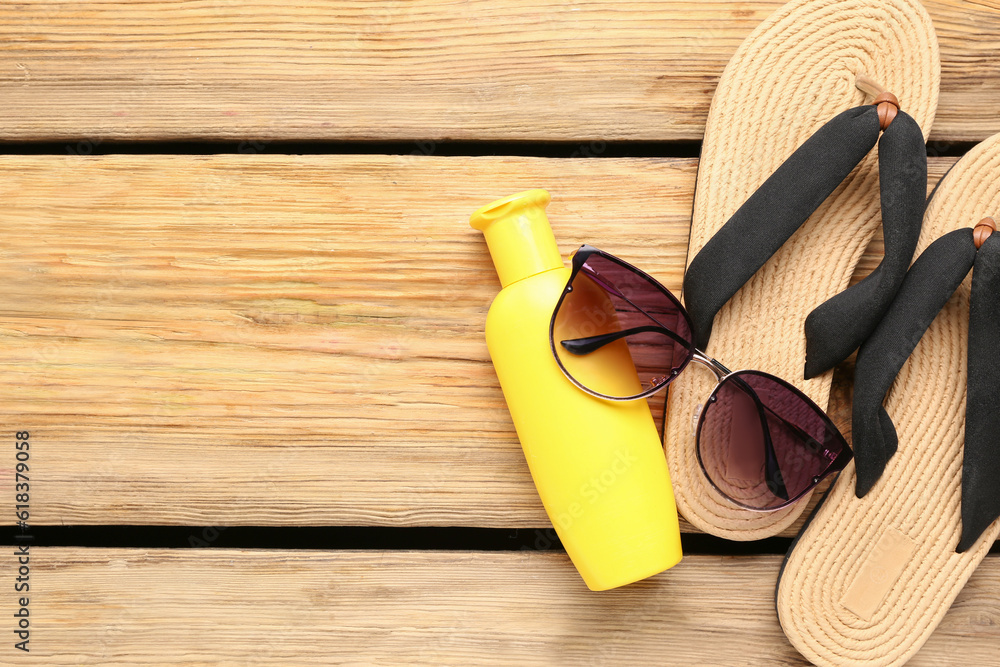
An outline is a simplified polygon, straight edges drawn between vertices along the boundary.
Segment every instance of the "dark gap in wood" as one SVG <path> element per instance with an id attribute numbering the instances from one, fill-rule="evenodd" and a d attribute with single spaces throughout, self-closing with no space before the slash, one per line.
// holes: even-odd
<path id="1" fill-rule="evenodd" d="M 463 527 L 280 526 L 171 526 L 141 525 L 86 525 L 64 526 L 34 525 L 27 530 L 28 540 L 18 527 L 4 527 L 4 543 L 51 547 L 202 548 L 272 549 L 437 550 L 515 551 L 520 550 L 561 550 L 562 546 L 552 529 L 506 529 Z"/>
<path id="2" fill-rule="evenodd" d="M 249 154 L 366 154 L 422 156 L 518 156 L 563 158 L 618 157 L 698 157 L 701 142 L 660 142 L 636 141 L 608 142 L 597 140 L 542 142 L 495 141 L 447 141 L 425 140 L 397 141 L 299 141 L 254 139 L 222 141 L 127 141 L 82 139 L 78 140 L 31 142 L 7 142 L 0 140 L 0 154 L 35 155 L 71 155 L 75 156 L 125 154 Z"/>
<path id="3" fill-rule="evenodd" d="M 375 550 L 518 551 L 522 550 L 563 551 L 561 543 L 553 528 L 510 529 L 463 527 L 360 527 L 356 526 L 306 527 L 281 526 L 271 527 L 230 526 L 79 525 L 75 526 L 31 526 L 27 534 L 14 527 L 4 527 L 4 543 L 56 547 L 198 548 L 338 550 L 342 549 Z M 685 553 L 707 555 L 784 554 L 791 542 L 790 538 L 771 538 L 754 542 L 732 542 L 704 534 L 683 534 L 682 541 Z"/>
<path id="4" fill-rule="evenodd" d="M 563 158 L 628 158 L 632 157 L 691 158 L 700 156 L 701 142 L 641 141 L 613 141 L 591 140 L 543 142 L 495 141 L 446 141 L 424 140 L 400 141 L 273 141 L 258 139 L 223 141 L 127 141 L 92 139 L 59 141 L 0 141 L 0 154 L 15 155 L 62 155 L 77 156 L 127 154 L 171 155 L 260 154 L 286 155 L 291 154 L 351 154 L 425 156 L 509 156 Z M 960 157 L 974 146 L 976 142 L 956 142 L 930 141 L 927 154 L 932 157 Z"/>
<path id="5" fill-rule="evenodd" d="M 41 547 L 202 548 L 334 550 L 535 551 L 564 551 L 553 528 L 524 528 L 514 529 L 463 527 L 291 526 L 166 526 L 144 525 L 77 525 L 73 526 L 31 526 L 26 534 L 14 526 L 3 526 L 3 545 L 28 544 Z M 751 542 L 735 542 L 705 534 L 685 534 L 681 535 L 685 555 L 784 555 L 793 541 L 788 537 L 773 537 Z M 990 554 L 1000 554 L 1000 541 L 991 547 Z"/>
<path id="6" fill-rule="evenodd" d="M 792 538 L 784 537 L 772 537 L 754 541 L 732 541 L 706 534 L 682 534 L 682 546 L 685 554 L 732 556 L 733 555 L 756 555 L 763 554 L 782 555 L 786 554 L 792 542 Z"/>

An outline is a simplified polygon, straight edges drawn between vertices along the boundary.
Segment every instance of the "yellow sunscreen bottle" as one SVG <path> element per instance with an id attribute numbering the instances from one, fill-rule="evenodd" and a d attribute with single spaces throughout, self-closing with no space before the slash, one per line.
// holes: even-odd
<path id="1" fill-rule="evenodd" d="M 530 190 L 493 202 L 472 214 L 471 226 L 483 232 L 503 288 L 491 305 L 486 323 L 487 346 L 539 495 L 565 548 L 590 590 L 606 590 L 646 578 L 673 566 L 682 558 L 676 510 L 664 455 L 647 401 L 607 401 L 580 390 L 563 374 L 553 356 L 548 336 L 553 310 L 571 274 L 564 265 L 544 210 L 550 199 L 546 190 Z M 596 363 L 608 362 L 607 377 L 638 377 L 626 352 L 623 366 L 621 354 L 608 355 Z"/>

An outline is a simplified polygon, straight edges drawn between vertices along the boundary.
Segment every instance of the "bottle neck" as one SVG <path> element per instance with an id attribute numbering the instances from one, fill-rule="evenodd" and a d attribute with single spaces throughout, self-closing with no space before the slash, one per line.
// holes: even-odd
<path id="1" fill-rule="evenodd" d="M 503 287 L 540 273 L 565 266 L 561 256 L 544 209 L 550 201 L 549 193 L 544 190 L 536 189 L 516 194 L 489 204 L 475 212 L 470 219 L 471 227 L 483 231 L 501 283 Z"/>

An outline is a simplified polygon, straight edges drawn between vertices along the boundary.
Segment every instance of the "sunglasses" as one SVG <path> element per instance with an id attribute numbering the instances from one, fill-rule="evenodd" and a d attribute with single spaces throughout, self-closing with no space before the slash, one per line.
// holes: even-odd
<path id="1" fill-rule="evenodd" d="M 711 484 L 732 503 L 753 511 L 774 511 L 796 502 L 829 475 L 844 468 L 853 455 L 843 436 L 821 408 L 795 387 L 775 375 L 753 370 L 732 371 L 693 346 L 691 318 L 675 296 L 648 274 L 603 251 L 584 244 L 572 256 L 572 272 L 554 310 L 549 331 L 551 350 L 564 375 L 581 390 L 605 400 L 624 401 L 646 398 L 668 386 L 692 361 L 713 371 L 718 382 L 699 413 L 695 435 L 699 464 Z"/>

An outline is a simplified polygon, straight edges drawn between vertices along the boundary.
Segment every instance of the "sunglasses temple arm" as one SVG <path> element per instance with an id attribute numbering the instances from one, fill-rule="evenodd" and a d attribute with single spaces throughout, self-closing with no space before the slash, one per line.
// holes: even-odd
<path id="1" fill-rule="evenodd" d="M 770 408 L 764 405 L 766 411 L 784 424 L 788 428 L 793 431 L 802 438 L 806 440 L 811 440 L 812 438 L 808 433 L 793 423 L 788 421 L 779 415 Z"/>
<path id="2" fill-rule="evenodd" d="M 674 332 L 666 328 L 652 325 L 646 325 L 625 330 L 589 337 L 559 341 L 561 345 L 570 353 L 578 355 L 589 354 L 606 345 L 625 337 L 641 333 L 661 333 L 688 349 L 692 349 L 692 344 Z"/>
<path id="3" fill-rule="evenodd" d="M 766 411 L 780 421 L 784 426 L 793 431 L 804 440 L 814 440 L 812 436 L 800 427 L 782 417 L 765 405 L 764 407 Z M 842 469 L 851 458 L 853 458 L 853 453 L 849 447 L 845 447 L 831 463 L 829 469 Z M 838 468 L 834 468 L 834 466 L 841 466 Z"/>
<path id="4" fill-rule="evenodd" d="M 659 321 L 643 308 L 636 304 L 617 288 L 614 284 L 602 279 L 594 273 L 585 271 L 589 278 L 609 293 L 620 298 L 637 310 L 659 324 Z M 656 285 L 673 298 L 672 294 L 657 281 L 647 274 L 632 267 L 628 267 L 632 272 L 642 276 L 646 280 Z M 678 336 L 664 327 L 664 329 L 675 341 L 682 343 L 687 349 L 694 349 L 693 344 L 682 339 Z M 621 261 L 605 253 L 601 253 L 620 264 Z M 568 284 L 572 284 L 572 275 Z M 683 312 L 684 308 L 678 305 Z"/>
<path id="5" fill-rule="evenodd" d="M 782 422 L 787 427 L 804 437 L 809 436 L 794 424 L 786 420 L 762 403 L 754 390 L 748 385 L 737 378 L 733 378 L 749 396 L 751 396 L 755 404 L 761 424 L 764 438 L 765 456 L 765 473 L 774 485 L 772 491 L 780 498 L 788 500 L 788 493 L 782 479 L 767 420 L 766 411 Z M 641 333 L 654 332 L 661 333 L 691 350 L 691 344 L 672 331 L 663 327 L 647 325 L 616 332 L 589 337 L 559 341 L 569 353 L 577 355 L 589 354 L 606 345 L 625 337 Z"/>
<path id="6" fill-rule="evenodd" d="M 773 487 L 769 487 L 775 495 L 785 500 L 789 500 L 789 495 L 784 483 L 771 436 L 763 404 L 758 402 L 759 407 L 758 410 L 762 425 L 765 441 L 765 472 L 773 483 Z"/>
<path id="7" fill-rule="evenodd" d="M 813 438 L 810 435 L 800 427 L 793 423 L 785 419 L 768 406 L 761 403 L 766 411 L 788 428 L 804 439 L 809 440 Z M 745 389 L 748 393 L 754 391 L 747 385 L 745 385 Z"/>
<path id="8" fill-rule="evenodd" d="M 853 453 L 849 446 L 841 450 L 835 459 L 831 461 L 820 477 L 824 477 L 833 472 L 842 470 L 853 457 Z M 802 438 L 806 440 L 814 439 L 806 432 L 796 425 L 786 420 L 771 409 L 764 405 L 765 410 Z M 786 496 L 788 491 L 781 484 Z M 786 499 L 781 494 L 775 494 Z M 770 451 L 773 452 L 773 446 Z M 769 437 L 767 442 L 770 443 Z"/>
<path id="9" fill-rule="evenodd" d="M 754 390 L 747 384 L 737 377 L 733 379 L 752 399 L 756 407 L 760 421 L 764 438 L 765 458 L 765 472 L 767 479 L 773 483 L 773 488 L 769 483 L 768 486 L 775 495 L 785 500 L 789 500 L 789 495 L 783 481 L 769 429 L 765 412 L 770 412 L 783 422 L 788 423 L 764 405 Z"/>

